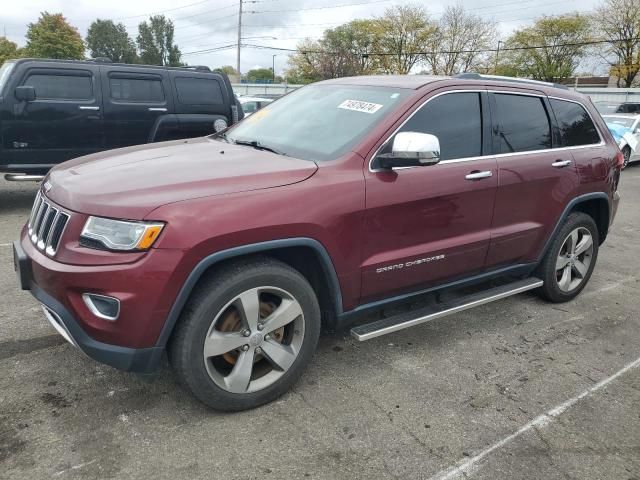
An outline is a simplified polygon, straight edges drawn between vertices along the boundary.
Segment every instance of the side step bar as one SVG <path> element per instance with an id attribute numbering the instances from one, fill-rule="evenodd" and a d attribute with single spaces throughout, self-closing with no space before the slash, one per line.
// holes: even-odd
<path id="1" fill-rule="evenodd" d="M 544 281 L 534 277 L 520 280 L 461 297 L 436 305 L 430 305 L 417 310 L 406 312 L 390 317 L 378 320 L 371 323 L 358 326 L 351 329 L 351 335 L 359 341 L 364 341 L 443 317 L 527 291 L 542 286 Z"/>
<path id="2" fill-rule="evenodd" d="M 4 178 L 7 181 L 17 182 L 30 181 L 34 181 L 38 182 L 43 180 L 44 175 L 17 174 L 16 174 L 5 174 Z"/>

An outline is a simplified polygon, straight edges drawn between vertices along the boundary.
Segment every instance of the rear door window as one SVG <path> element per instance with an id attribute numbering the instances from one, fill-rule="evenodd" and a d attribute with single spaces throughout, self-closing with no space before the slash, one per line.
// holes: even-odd
<path id="1" fill-rule="evenodd" d="M 215 78 L 178 77 L 177 77 L 176 76 L 175 82 L 178 100 L 182 105 L 219 105 L 224 103 L 224 100 L 221 85 Z"/>
<path id="2" fill-rule="evenodd" d="M 93 99 L 92 75 L 88 72 L 80 72 L 67 74 L 59 73 L 30 73 L 23 84 L 34 87 L 37 99 L 52 100 L 89 100 Z"/>
<path id="3" fill-rule="evenodd" d="M 551 131 L 549 119 L 542 97 L 511 94 L 494 94 L 500 126 L 499 131 L 499 153 L 509 153 L 539 150 L 552 148 Z"/>
<path id="4" fill-rule="evenodd" d="M 562 145 L 567 147 L 576 146 L 597 144 L 601 141 L 598 132 L 590 116 L 583 106 L 577 103 L 554 99 L 549 99 L 558 124 Z"/>
<path id="5" fill-rule="evenodd" d="M 450 93 L 439 96 L 429 101 L 417 111 L 401 128 L 399 132 L 415 132 L 432 134 L 439 138 L 442 160 L 482 156 L 482 115 L 480 93 L 476 92 L 465 92 L 463 93 Z M 390 142 L 386 148 L 390 149 Z"/>
<path id="6" fill-rule="evenodd" d="M 109 75 L 109 83 L 110 99 L 117 101 L 140 103 L 162 103 L 165 99 L 161 77 L 152 75 L 141 77 L 134 77 L 122 75 Z"/>

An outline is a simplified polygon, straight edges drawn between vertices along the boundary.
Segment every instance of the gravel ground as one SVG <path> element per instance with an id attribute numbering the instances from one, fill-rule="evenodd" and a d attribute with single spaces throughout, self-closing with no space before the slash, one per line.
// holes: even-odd
<path id="1" fill-rule="evenodd" d="M 207 410 L 178 387 L 167 368 L 152 383 L 94 362 L 65 343 L 45 321 L 35 300 L 17 288 L 9 245 L 28 215 L 37 185 L 0 182 L 0 465 L 0 479 L 101 479 L 105 478 L 278 479 L 476 478 L 481 479 L 640 479 L 640 247 L 638 228 L 640 221 L 640 165 L 625 170 L 621 187 L 622 201 L 616 224 L 600 253 L 594 276 L 581 297 L 565 305 L 549 305 L 532 294 L 524 294 L 364 343 L 355 342 L 346 332 L 323 336 L 313 363 L 292 391 L 268 406 L 237 414 L 221 414 Z"/>

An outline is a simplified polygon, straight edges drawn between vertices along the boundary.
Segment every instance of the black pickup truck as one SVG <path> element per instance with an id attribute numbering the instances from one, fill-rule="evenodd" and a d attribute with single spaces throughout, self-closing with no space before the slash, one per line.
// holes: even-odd
<path id="1" fill-rule="evenodd" d="M 0 68 L 0 170 L 10 180 L 37 179 L 55 165 L 66 160 L 99 151 L 146 143 L 202 136 L 219 131 L 240 120 L 244 116 L 226 75 L 212 72 L 207 67 L 181 68 L 120 64 L 94 60 L 80 61 L 37 59 L 21 59 L 5 62 Z"/>

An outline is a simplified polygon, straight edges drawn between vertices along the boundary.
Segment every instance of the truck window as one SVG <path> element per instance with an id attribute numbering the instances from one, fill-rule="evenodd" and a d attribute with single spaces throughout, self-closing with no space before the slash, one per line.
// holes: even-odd
<path id="1" fill-rule="evenodd" d="M 541 97 L 510 94 L 495 94 L 495 98 L 500 122 L 500 153 L 507 153 L 540 150 L 551 148 L 551 132 L 549 119 Z"/>
<path id="2" fill-rule="evenodd" d="M 482 156 L 482 120 L 480 98 L 480 94 L 476 92 L 452 93 L 439 96 L 429 101 L 416 112 L 400 130 L 432 134 L 438 137 L 440 144 L 442 160 Z"/>
<path id="3" fill-rule="evenodd" d="M 222 90 L 219 82 L 215 79 L 188 77 L 176 77 L 175 82 L 179 102 L 184 105 L 215 105 L 224 103 L 223 98 Z"/>
<path id="4" fill-rule="evenodd" d="M 549 99 L 556 118 L 560 131 L 562 146 L 574 146 L 598 144 L 601 139 L 591 118 L 585 109 L 579 104 L 572 102 L 553 99 Z"/>
<path id="5" fill-rule="evenodd" d="M 164 102 L 165 98 L 161 77 L 145 78 L 134 78 L 117 75 L 109 77 L 110 98 L 117 101 L 135 102 L 142 103 L 153 103 Z"/>
<path id="6" fill-rule="evenodd" d="M 35 90 L 37 99 L 64 100 L 88 100 L 93 99 L 92 77 L 87 73 L 86 75 L 80 74 L 57 74 L 33 73 L 28 76 L 23 85 L 33 86 Z"/>

